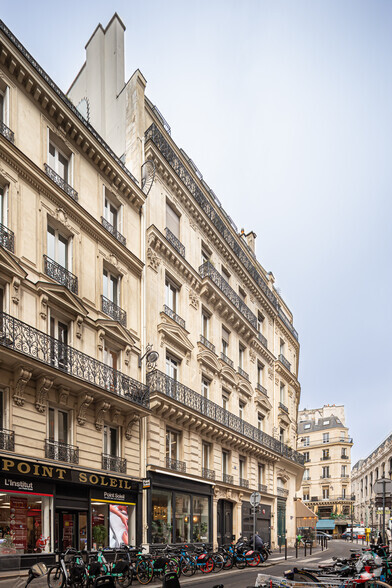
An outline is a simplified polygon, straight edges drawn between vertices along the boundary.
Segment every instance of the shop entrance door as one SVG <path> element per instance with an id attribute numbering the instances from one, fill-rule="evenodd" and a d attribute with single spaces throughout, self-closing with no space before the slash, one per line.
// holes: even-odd
<path id="1" fill-rule="evenodd" d="M 233 505 L 231 502 L 224 500 L 219 500 L 217 506 L 217 539 L 219 545 L 231 543 L 232 539 L 233 527 Z"/>
<path id="2" fill-rule="evenodd" d="M 55 529 L 56 543 L 61 552 L 64 552 L 67 548 L 72 547 L 78 550 L 82 550 L 87 548 L 87 511 L 64 511 L 56 511 L 55 520 Z"/>
<path id="3" fill-rule="evenodd" d="M 278 499 L 277 504 L 277 525 L 278 541 L 278 545 L 284 545 L 286 536 L 286 501 Z"/>

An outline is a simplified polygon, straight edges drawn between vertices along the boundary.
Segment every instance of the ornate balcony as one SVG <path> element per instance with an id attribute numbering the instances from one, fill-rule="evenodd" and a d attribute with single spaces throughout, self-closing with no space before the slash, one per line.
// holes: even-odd
<path id="1" fill-rule="evenodd" d="M 281 487 L 277 487 L 277 493 L 278 495 L 287 497 L 289 493 L 288 489 Z"/>
<path id="2" fill-rule="evenodd" d="M 76 190 L 75 190 L 60 176 L 49 166 L 45 162 L 44 166 L 46 175 L 51 178 L 56 184 L 58 186 L 72 198 L 73 200 L 78 201 L 78 194 Z"/>
<path id="3" fill-rule="evenodd" d="M 249 479 L 239 478 L 239 486 L 246 488 L 249 488 Z"/>
<path id="4" fill-rule="evenodd" d="M 349 456 L 345 454 L 342 454 L 341 457 L 341 459 L 349 459 Z"/>
<path id="5" fill-rule="evenodd" d="M 259 331 L 258 332 L 258 338 L 259 340 L 265 348 L 268 348 L 268 342 L 266 337 Z"/>
<path id="6" fill-rule="evenodd" d="M 284 366 L 288 371 L 291 371 L 291 365 L 289 361 L 285 358 L 283 354 L 279 354 L 278 358 L 279 360 Z"/>
<path id="7" fill-rule="evenodd" d="M 127 319 L 126 311 L 125 311 L 112 301 L 105 297 L 106 296 L 101 295 L 102 303 L 102 312 L 108 315 L 114 320 L 119 322 L 122 326 L 126 327 Z"/>
<path id="8" fill-rule="evenodd" d="M 202 477 L 205 479 L 214 481 L 215 479 L 215 470 L 211 470 L 207 468 L 202 468 Z"/>
<path id="9" fill-rule="evenodd" d="M 44 255 L 44 270 L 45 274 L 59 283 L 75 294 L 78 295 L 78 279 L 75 275 L 59 264 L 55 261 L 50 258 L 46 255 Z"/>
<path id="10" fill-rule="evenodd" d="M 268 485 L 260 484 L 258 486 L 258 491 L 261 492 L 267 492 L 268 489 L 267 486 Z"/>
<path id="11" fill-rule="evenodd" d="M 166 456 L 166 467 L 173 470 L 182 472 L 186 473 L 186 464 L 185 462 L 170 458 L 170 457 Z"/>
<path id="12" fill-rule="evenodd" d="M 0 245 L 11 252 L 14 253 L 14 233 L 9 229 L 0 223 Z"/>
<path id="13" fill-rule="evenodd" d="M 71 347 L 60 342 L 56 339 L 5 313 L 0 313 L 0 345 L 42 363 L 60 370 L 76 378 L 120 396 L 124 397 L 134 404 L 149 409 L 149 394 L 148 387 L 134 379 Z"/>
<path id="14" fill-rule="evenodd" d="M 322 475 L 321 474 L 320 479 L 330 479 L 331 477 L 331 475 L 329 474 L 327 475 Z"/>
<path id="15" fill-rule="evenodd" d="M 214 421 L 229 428 L 233 431 L 240 434 L 265 447 L 297 463 L 303 465 L 304 461 L 304 456 L 283 443 L 260 430 L 227 410 L 168 376 L 162 372 L 155 370 L 147 375 L 147 380 L 150 390 L 150 394 L 155 393 L 161 393 L 168 397 Z"/>
<path id="16" fill-rule="evenodd" d="M 74 446 L 61 442 L 56 441 L 49 439 L 45 439 L 45 457 L 49 459 L 75 464 L 79 464 L 79 447 Z"/>
<path id="17" fill-rule="evenodd" d="M 329 456 L 323 456 L 321 459 L 322 461 L 329 460 L 332 458 Z"/>
<path id="18" fill-rule="evenodd" d="M 221 359 L 232 368 L 234 369 L 234 362 L 227 356 L 222 352 L 221 353 Z"/>
<path id="19" fill-rule="evenodd" d="M 183 328 L 185 329 L 185 321 L 168 306 L 166 305 L 164 305 L 164 313 L 171 318 L 178 324 Z"/>
<path id="20" fill-rule="evenodd" d="M 288 413 L 289 411 L 288 407 L 287 407 L 281 402 L 279 402 L 279 408 L 281 408 L 284 412 Z"/>
<path id="21" fill-rule="evenodd" d="M 101 222 L 104 228 L 116 238 L 119 242 L 125 246 L 126 246 L 126 238 L 108 221 L 103 217 L 101 217 Z"/>
<path id="22" fill-rule="evenodd" d="M 208 277 L 223 293 L 256 330 L 257 328 L 257 319 L 253 312 L 249 308 L 235 291 L 231 287 L 228 283 L 209 261 L 208 261 L 199 267 L 199 273 L 203 279 Z"/>
<path id="23" fill-rule="evenodd" d="M 200 342 L 211 351 L 214 353 L 216 353 L 215 349 L 215 345 L 214 345 L 207 340 L 203 335 L 200 335 Z"/>
<path id="24" fill-rule="evenodd" d="M 169 228 L 166 227 L 165 232 L 165 234 L 166 238 L 173 247 L 181 256 L 185 258 L 185 248 L 184 246 L 176 236 L 171 232 Z"/>
<path id="25" fill-rule="evenodd" d="M 268 396 L 268 393 L 266 388 L 264 387 L 259 383 L 256 384 L 256 389 L 265 395 Z"/>
<path id="26" fill-rule="evenodd" d="M 14 451 L 15 441 L 15 436 L 14 431 L 4 429 L 0 429 L 0 450 Z"/>
<path id="27" fill-rule="evenodd" d="M 249 374 L 242 369 L 242 368 L 238 366 L 238 370 L 237 370 L 240 375 L 244 378 L 249 381 Z"/>
<path id="28" fill-rule="evenodd" d="M 234 479 L 233 475 L 225 474 L 223 474 L 222 479 L 223 482 L 226 483 L 230 484 L 234 484 Z"/>
<path id="29" fill-rule="evenodd" d="M 106 471 L 110 471 L 119 473 L 126 474 L 127 466 L 127 459 L 107 454 L 102 453 L 102 469 Z"/>
<path id="30" fill-rule="evenodd" d="M 14 144 L 14 132 L 10 129 L 2 122 L 0 122 L 0 134 L 2 135 L 9 141 L 13 144 Z"/>

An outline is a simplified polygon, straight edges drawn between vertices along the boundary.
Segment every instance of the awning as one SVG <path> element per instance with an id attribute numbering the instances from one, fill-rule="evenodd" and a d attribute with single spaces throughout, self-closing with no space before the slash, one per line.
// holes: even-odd
<path id="1" fill-rule="evenodd" d="M 331 530 L 333 531 L 335 527 L 335 520 L 331 519 L 322 519 L 324 520 L 319 520 L 316 525 L 316 529 L 319 530 Z"/>

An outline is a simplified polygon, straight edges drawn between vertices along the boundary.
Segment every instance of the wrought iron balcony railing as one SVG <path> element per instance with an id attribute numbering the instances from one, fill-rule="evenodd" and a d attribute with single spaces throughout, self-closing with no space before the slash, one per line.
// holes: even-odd
<path id="1" fill-rule="evenodd" d="M 241 434 L 264 447 L 266 447 L 284 457 L 302 465 L 304 462 L 304 456 L 286 445 L 280 441 L 265 433 L 249 423 L 191 389 L 171 378 L 159 370 L 155 370 L 147 375 L 147 382 L 151 393 L 156 392 L 163 394 L 169 397 L 183 405 L 227 427 L 237 433 Z"/>
<path id="2" fill-rule="evenodd" d="M 289 361 L 285 358 L 283 354 L 279 354 L 278 358 L 279 360 L 284 366 L 288 371 L 291 371 L 291 365 Z"/>
<path id="3" fill-rule="evenodd" d="M 165 233 L 166 238 L 173 247 L 181 256 L 185 258 L 185 247 L 175 235 L 166 226 Z"/>
<path id="4" fill-rule="evenodd" d="M 349 456 L 345 454 L 342 454 L 341 457 L 341 459 L 349 459 Z"/>
<path id="5" fill-rule="evenodd" d="M 240 477 L 239 480 L 239 486 L 246 488 L 249 488 L 249 480 Z"/>
<path id="6" fill-rule="evenodd" d="M 260 484 L 258 486 L 258 491 L 261 492 L 267 492 L 268 489 L 267 486 L 268 485 Z"/>
<path id="7" fill-rule="evenodd" d="M 46 255 L 44 255 L 44 271 L 46 275 L 47 275 L 65 287 L 72 292 L 77 295 L 78 293 L 78 278 L 71 272 L 50 258 Z"/>
<path id="8" fill-rule="evenodd" d="M 259 340 L 265 348 L 268 348 L 268 342 L 266 337 L 259 331 L 258 332 L 258 338 Z"/>
<path id="9" fill-rule="evenodd" d="M 234 368 L 234 362 L 226 355 L 222 352 L 221 353 L 221 359 L 231 367 Z"/>
<path id="10" fill-rule="evenodd" d="M 329 456 L 325 456 L 321 457 L 321 459 L 322 461 L 329 460 L 332 458 Z"/>
<path id="11" fill-rule="evenodd" d="M 331 477 L 331 475 L 329 474 L 327 475 L 322 475 L 321 474 L 320 479 L 330 479 Z"/>
<path id="12" fill-rule="evenodd" d="M 286 406 L 281 402 L 279 402 L 279 408 L 281 408 L 284 412 L 288 413 L 289 411 L 288 407 Z"/>
<path id="13" fill-rule="evenodd" d="M 268 396 L 268 393 L 266 388 L 264 387 L 259 383 L 256 384 L 256 389 L 265 395 Z"/>
<path id="14" fill-rule="evenodd" d="M 108 221 L 103 217 L 101 217 L 101 222 L 104 228 L 116 238 L 119 242 L 125 246 L 126 246 L 126 238 Z"/>
<path id="15" fill-rule="evenodd" d="M 49 166 L 45 163 L 44 165 L 45 169 L 45 173 L 65 192 L 70 196 L 73 200 L 78 201 L 78 194 L 76 190 L 75 190 L 59 175 Z"/>
<path id="16" fill-rule="evenodd" d="M 127 460 L 120 457 L 102 453 L 102 469 L 106 471 L 111 471 L 119 473 L 126 474 L 127 466 Z"/>
<path id="17" fill-rule="evenodd" d="M 13 253 L 14 251 L 14 240 L 15 242 L 13 230 L 12 231 L 0 223 L 0 245 L 6 249 Z"/>
<path id="18" fill-rule="evenodd" d="M 253 312 L 249 308 L 223 277 L 208 260 L 199 267 L 199 273 L 202 278 L 208 277 L 223 293 L 256 330 L 257 328 L 257 319 Z"/>
<path id="19" fill-rule="evenodd" d="M 288 489 L 281 487 L 277 487 L 277 494 L 283 496 L 288 496 L 289 492 Z"/>
<path id="20" fill-rule="evenodd" d="M 186 463 L 182 461 L 175 459 L 169 458 L 171 457 L 166 456 L 166 467 L 173 470 L 177 471 L 186 472 Z"/>
<path id="21" fill-rule="evenodd" d="M 15 436 L 14 431 L 4 429 L 0 429 L 0 450 L 14 451 L 15 443 Z"/>
<path id="22" fill-rule="evenodd" d="M 171 318 L 178 324 L 183 328 L 185 329 L 185 321 L 168 306 L 166 305 L 164 305 L 164 313 Z"/>
<path id="23" fill-rule="evenodd" d="M 249 374 L 242 369 L 242 368 L 238 366 L 238 370 L 237 370 L 238 372 L 241 376 L 249 381 Z"/>
<path id="24" fill-rule="evenodd" d="M 147 386 L 70 346 L 64 344 L 43 332 L 5 313 L 0 313 L 0 345 L 8 348 L 68 374 L 78 379 L 124 397 L 134 404 L 149 409 L 149 391 Z"/>
<path id="25" fill-rule="evenodd" d="M 200 335 L 200 342 L 211 351 L 214 353 L 215 353 L 215 345 L 214 345 L 207 340 L 203 335 Z"/>
<path id="26" fill-rule="evenodd" d="M 202 468 L 202 477 L 209 480 L 215 480 L 215 470 L 211 470 L 207 468 Z"/>
<path id="27" fill-rule="evenodd" d="M 298 334 L 296 330 L 284 313 L 281 308 L 279 305 L 278 312 L 279 317 L 291 333 L 295 338 L 297 341 L 298 339 Z"/>
<path id="28" fill-rule="evenodd" d="M 119 322 L 122 326 L 126 327 L 127 321 L 127 315 L 125 311 L 119 307 L 119 306 L 109 299 L 102 295 L 101 294 L 102 304 L 102 312 L 108 315 L 114 320 Z"/>
<path id="29" fill-rule="evenodd" d="M 45 439 L 45 457 L 49 459 L 75 464 L 79 464 L 79 447 L 73 446 L 62 442 L 56 441 L 49 439 Z"/>
<path id="30" fill-rule="evenodd" d="M 343 474 L 342 473 L 341 478 L 348 478 L 351 476 L 347 473 Z"/>
<path id="31" fill-rule="evenodd" d="M 234 476 L 229 474 L 223 474 L 222 479 L 224 483 L 233 484 L 234 484 Z"/>
<path id="32" fill-rule="evenodd" d="M 14 132 L 10 129 L 9 129 L 7 125 L 6 125 L 2 122 L 0 122 L 0 134 L 2 135 L 9 141 L 13 144 L 14 144 Z"/>

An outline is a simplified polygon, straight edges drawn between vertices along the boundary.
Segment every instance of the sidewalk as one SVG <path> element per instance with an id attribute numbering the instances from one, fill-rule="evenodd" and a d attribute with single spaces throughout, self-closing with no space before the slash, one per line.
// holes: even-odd
<path id="1" fill-rule="evenodd" d="M 269 559 L 258 567 L 265 568 L 270 567 L 285 560 L 285 551 L 283 545 L 280 553 L 278 549 L 274 549 L 272 553 L 268 558 Z M 319 554 L 323 553 L 329 549 L 327 548 L 322 549 L 318 543 L 310 552 L 308 545 L 306 551 L 306 557 L 310 557 Z M 287 549 L 287 559 L 296 561 L 296 552 L 295 548 L 291 547 Z M 301 560 L 305 559 L 305 550 L 303 546 L 298 549 L 298 560 L 302 559 Z"/>

